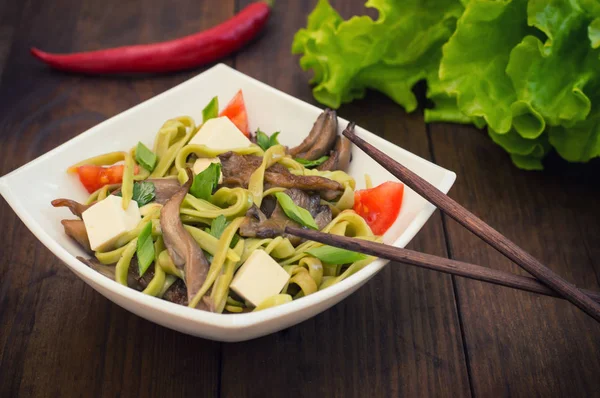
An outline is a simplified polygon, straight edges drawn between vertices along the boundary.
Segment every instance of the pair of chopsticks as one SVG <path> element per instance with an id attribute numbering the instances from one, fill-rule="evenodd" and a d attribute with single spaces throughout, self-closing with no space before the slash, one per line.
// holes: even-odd
<path id="1" fill-rule="evenodd" d="M 359 137 L 350 129 L 345 129 L 343 133 L 346 137 L 371 157 L 417 193 L 493 247 L 536 278 L 522 276 L 506 272 L 395 247 L 384 244 L 293 227 L 287 227 L 285 231 L 290 234 L 325 244 L 387 259 L 464 277 L 541 294 L 563 298 L 571 302 L 600 323 L 600 293 L 580 289 L 562 278 L 528 253 L 425 180 L 410 170 Z"/>

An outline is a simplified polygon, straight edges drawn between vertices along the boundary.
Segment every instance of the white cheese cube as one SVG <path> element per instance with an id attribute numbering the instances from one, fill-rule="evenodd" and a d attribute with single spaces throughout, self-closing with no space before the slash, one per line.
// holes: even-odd
<path id="1" fill-rule="evenodd" d="M 207 169 L 211 163 L 221 163 L 219 158 L 198 158 L 194 164 L 193 166 L 193 170 L 194 174 L 199 174 L 203 171 Z M 221 172 L 218 183 L 221 184 L 223 181 L 223 177 Z"/>
<path id="2" fill-rule="evenodd" d="M 82 216 L 90 243 L 91 249 L 94 250 L 108 246 L 120 235 L 133 229 L 137 226 L 141 219 L 138 203 L 132 200 L 125 211 L 122 207 L 122 198 L 110 194 L 107 198 L 95 204 L 82 213 Z"/>
<path id="3" fill-rule="evenodd" d="M 212 149 L 232 149 L 250 146 L 251 142 L 235 125 L 228 117 L 225 116 L 211 119 L 204 123 L 200 129 L 189 143 L 191 144 L 204 145 Z"/>
<path id="4" fill-rule="evenodd" d="M 290 277 L 288 273 L 271 257 L 264 250 L 255 250 L 237 272 L 230 286 L 232 290 L 255 306 L 259 305 L 266 299 L 280 293 L 282 289 L 288 281 Z"/>

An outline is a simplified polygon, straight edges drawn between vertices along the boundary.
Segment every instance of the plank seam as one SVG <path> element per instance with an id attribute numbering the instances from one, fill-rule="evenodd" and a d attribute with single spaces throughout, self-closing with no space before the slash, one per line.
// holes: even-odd
<path id="1" fill-rule="evenodd" d="M 470 360 L 465 331 L 465 327 L 461 311 L 459 294 L 458 293 L 456 278 L 455 276 L 451 276 L 452 289 L 453 291 L 455 307 L 459 323 L 459 326 L 465 361 L 469 386 L 469 391 L 471 396 L 474 396 L 474 387 L 472 377 L 471 365 Z M 454 259 L 450 242 L 450 238 L 448 232 L 447 223 L 445 214 L 441 214 L 442 229 L 444 237 L 444 243 L 446 247 L 446 253 L 449 259 Z M 428 147 L 432 161 L 437 164 L 434 151 L 430 125 L 426 123 L 426 133 L 428 141 Z"/>
<path id="2" fill-rule="evenodd" d="M 598 267 L 595 266 L 594 258 L 592 254 L 590 246 L 587 239 L 583 239 L 583 245 L 585 249 L 586 254 L 589 259 L 589 262 L 596 278 L 596 282 L 600 287 L 600 274 L 598 270 Z M 586 236 L 585 230 L 579 218 L 580 217 L 576 217 L 576 221 L 580 231 L 584 237 L 585 236 Z"/>

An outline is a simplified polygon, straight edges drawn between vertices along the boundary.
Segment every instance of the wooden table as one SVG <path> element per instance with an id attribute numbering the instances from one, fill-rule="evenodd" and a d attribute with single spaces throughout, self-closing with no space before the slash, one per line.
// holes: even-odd
<path id="1" fill-rule="evenodd" d="M 224 344 L 187 336 L 156 325 L 120 309 L 79 280 L 32 235 L 4 201 L 0 199 L 0 222 L 3 242 L 0 251 L 0 396 L 223 396 L 230 397 L 313 396 L 367 397 L 408 396 L 600 396 L 600 325 L 565 301 L 511 290 L 393 263 L 354 295 L 320 315 L 288 330 L 249 342 Z M 28 53 L 29 46 L 65 52 L 173 38 L 211 26 L 229 17 L 250 1 L 66 0 L 0 1 L 0 176 L 17 168 L 98 123 L 197 74 L 200 70 L 163 76 L 126 78 L 73 76 L 54 72 L 36 62 Z M 471 127 L 423 124 L 422 110 L 409 114 L 379 94 L 371 93 L 363 100 L 340 108 L 340 114 L 395 143 L 458 173 L 458 181 L 449 194 L 565 277 L 583 288 L 600 290 L 600 162 L 573 166 L 552 158 L 544 173 L 521 171 L 512 166 L 506 154 L 483 133 Z M 261 39 L 225 62 L 245 73 L 311 103 L 315 103 L 297 57 L 289 55 L 292 38 L 314 6 L 314 1 L 278 2 L 266 33 Z M 453 221 L 436 213 L 409 246 L 413 249 L 514 272 L 522 272 Z M 362 1 L 332 1 L 345 17 L 363 12 Z"/>

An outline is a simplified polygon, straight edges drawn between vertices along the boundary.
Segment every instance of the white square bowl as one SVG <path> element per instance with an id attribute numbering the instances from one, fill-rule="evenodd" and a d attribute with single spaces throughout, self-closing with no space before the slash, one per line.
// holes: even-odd
<path id="1" fill-rule="evenodd" d="M 218 95 L 221 101 L 228 101 L 239 89 L 243 89 L 251 130 L 259 128 L 269 133 L 281 131 L 279 138 L 284 145 L 297 145 L 309 132 L 321 109 L 294 98 L 224 65 L 220 64 L 189 80 L 94 127 L 0 179 L 0 193 L 35 236 L 79 277 L 101 294 L 120 306 L 142 317 L 169 328 L 193 335 L 220 341 L 243 341 L 278 331 L 303 321 L 334 305 L 355 291 L 383 268 L 387 261 L 379 259 L 343 281 L 324 290 L 281 306 L 254 313 L 240 314 L 216 314 L 193 309 L 148 296 L 108 279 L 77 260 L 76 256 L 86 254 L 64 234 L 60 219 L 73 218 L 66 209 L 55 209 L 49 204 L 54 198 L 64 197 L 82 201 L 88 196 L 76 177 L 66 174 L 67 167 L 81 160 L 98 154 L 131 148 L 139 141 L 151 146 L 155 134 L 166 119 L 182 115 L 190 115 L 201 122 L 201 111 L 213 96 Z M 357 126 L 356 133 L 427 180 L 445 194 L 456 180 L 455 174 L 417 156 Z M 411 190 L 406 188 L 402 208 L 397 220 L 384 237 L 386 243 L 403 248 L 422 227 L 436 208 Z M 349 172 L 357 181 L 357 188 L 364 187 L 364 174 L 369 173 L 375 185 L 396 178 L 357 148 L 353 148 L 352 159 Z M 339 118 L 340 132 L 348 122 Z"/>

